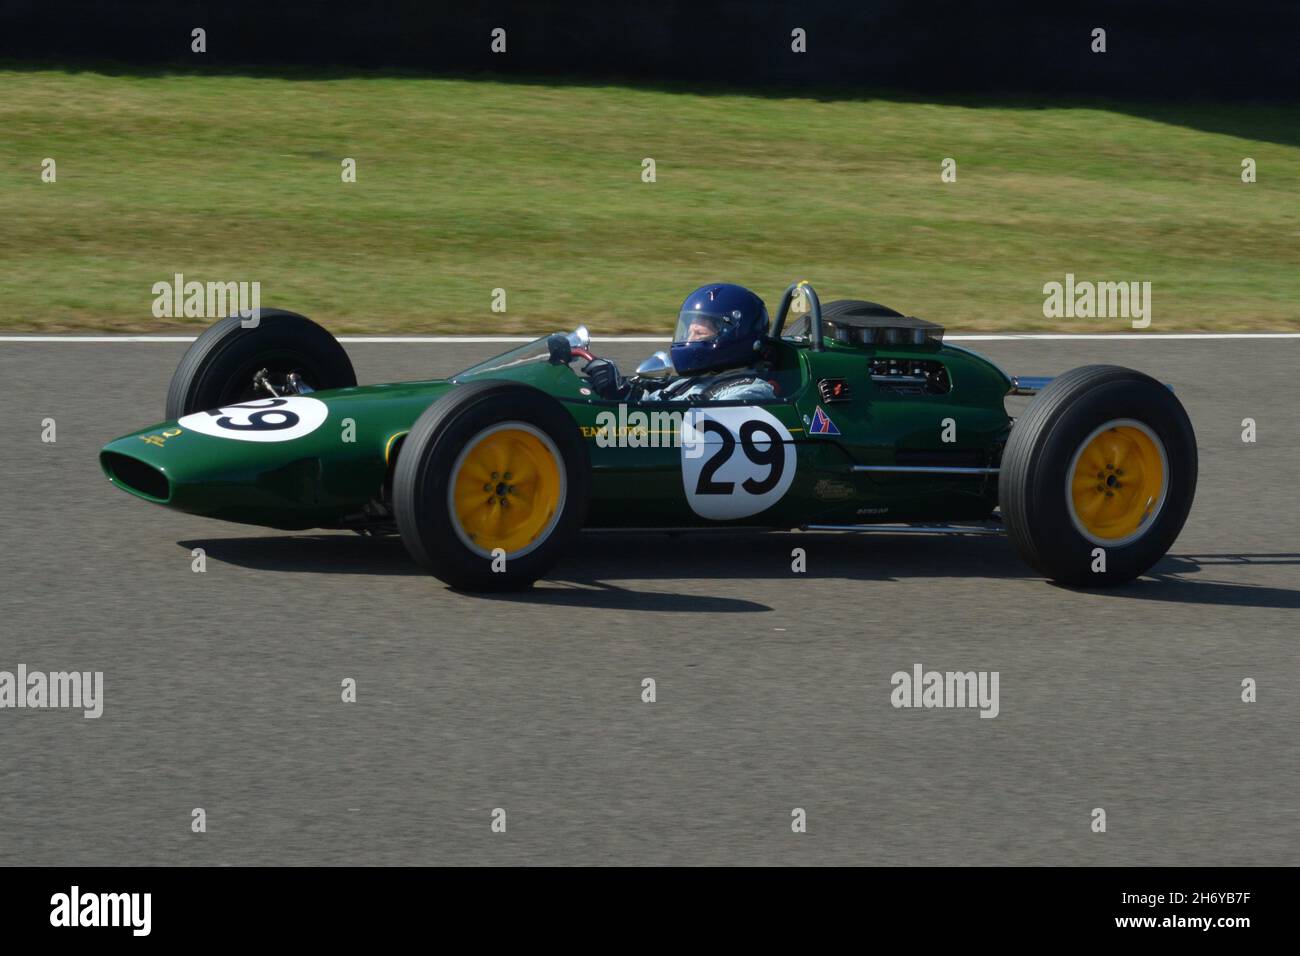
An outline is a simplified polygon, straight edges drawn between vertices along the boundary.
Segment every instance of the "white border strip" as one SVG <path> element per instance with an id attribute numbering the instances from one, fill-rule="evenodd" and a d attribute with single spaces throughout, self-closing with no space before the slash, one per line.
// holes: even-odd
<path id="1" fill-rule="evenodd" d="M 944 341 L 1091 340 L 1187 340 L 1252 339 L 1300 339 L 1300 332 L 1268 333 L 1002 333 L 945 335 Z M 376 344 L 521 344 L 537 340 L 535 336 L 388 336 L 344 335 L 337 338 L 341 343 Z M 0 335 L 0 343 L 184 343 L 193 342 L 197 336 L 155 335 Z M 635 343 L 669 345 L 663 337 L 644 336 L 595 336 L 591 341 L 601 343 Z"/>

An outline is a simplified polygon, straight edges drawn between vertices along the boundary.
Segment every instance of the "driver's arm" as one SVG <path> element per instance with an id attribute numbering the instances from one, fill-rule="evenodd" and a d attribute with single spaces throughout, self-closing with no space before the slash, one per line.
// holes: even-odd
<path id="1" fill-rule="evenodd" d="M 621 374 L 617 366 L 611 359 L 596 358 L 584 365 L 583 372 L 588 378 L 593 390 L 604 399 L 613 400 L 624 398 L 630 389 L 627 381 Z"/>

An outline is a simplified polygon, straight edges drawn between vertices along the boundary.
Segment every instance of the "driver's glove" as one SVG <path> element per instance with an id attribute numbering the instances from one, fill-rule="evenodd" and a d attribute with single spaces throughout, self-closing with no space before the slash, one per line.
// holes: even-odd
<path id="1" fill-rule="evenodd" d="M 583 371 L 588 378 L 594 391 L 603 398 L 612 400 L 622 398 L 627 389 L 627 384 L 615 363 L 609 359 L 597 358 L 587 363 Z"/>

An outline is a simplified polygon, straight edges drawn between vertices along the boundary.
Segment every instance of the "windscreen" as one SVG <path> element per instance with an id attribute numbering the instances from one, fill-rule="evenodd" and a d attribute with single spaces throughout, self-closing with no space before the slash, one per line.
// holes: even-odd
<path id="1" fill-rule="evenodd" d="M 548 345 L 548 337 L 543 337 L 465 369 L 452 377 L 453 382 L 482 377 L 491 377 L 506 370 L 516 369 L 531 363 L 545 364 L 550 361 L 550 351 Z"/>

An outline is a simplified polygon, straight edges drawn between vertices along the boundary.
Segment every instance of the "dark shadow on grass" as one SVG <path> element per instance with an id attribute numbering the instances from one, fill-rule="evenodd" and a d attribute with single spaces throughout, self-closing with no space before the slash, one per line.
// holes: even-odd
<path id="1" fill-rule="evenodd" d="M 1261 87 L 1258 100 L 1201 98 L 1084 96 L 1068 93 L 1030 94 L 1012 91 L 963 92 L 954 94 L 856 85 L 799 84 L 785 81 L 738 83 L 722 80 L 668 81 L 621 75 L 590 77 L 568 75 L 506 74 L 487 71 L 437 71 L 408 68 L 322 67 L 288 64 L 264 65 L 219 64 L 210 61 L 198 66 L 189 61 L 149 65 L 105 61 L 58 63 L 0 60 L 0 70 L 32 72 L 53 70 L 72 74 L 92 73 L 115 77 L 220 76 L 308 81 L 351 79 L 390 79 L 475 81 L 558 88 L 591 89 L 616 88 L 702 97 L 744 96 L 771 99 L 803 99 L 819 102 L 886 102 L 974 109 L 986 108 L 1026 110 L 1083 109 L 1120 113 L 1167 124 L 1251 140 L 1294 146 L 1300 145 L 1300 91 L 1283 86 Z"/>

